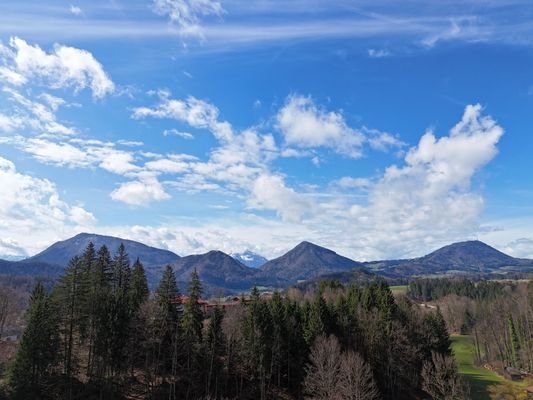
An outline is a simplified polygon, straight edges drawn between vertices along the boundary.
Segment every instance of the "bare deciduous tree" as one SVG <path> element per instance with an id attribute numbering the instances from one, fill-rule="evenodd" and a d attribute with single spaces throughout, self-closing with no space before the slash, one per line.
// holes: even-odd
<path id="1" fill-rule="evenodd" d="M 358 353 L 351 352 L 347 352 L 342 355 L 341 360 L 340 371 L 338 385 L 338 398 L 344 400 L 378 400 L 380 397 L 379 391 L 374 380 L 372 369 Z"/>
<path id="2" fill-rule="evenodd" d="M 318 336 L 311 349 L 310 358 L 310 362 L 304 384 L 305 391 L 307 395 L 306 399 L 319 400 L 330 400 L 338 398 L 339 375 L 341 363 L 341 350 L 337 339 L 333 336 L 326 337 L 324 336 Z"/>
<path id="3" fill-rule="evenodd" d="M 359 354 L 352 352 L 342 353 L 339 343 L 336 337 L 332 335 L 328 337 L 319 336 L 315 341 L 311 349 L 310 358 L 310 364 L 307 370 L 307 374 L 304 384 L 307 399 L 318 400 L 376 400 L 380 398 L 379 392 L 373 377 L 372 369 Z"/>
<path id="4" fill-rule="evenodd" d="M 432 360 L 424 363 L 422 371 L 422 389 L 435 400 L 465 400 L 469 398 L 468 392 L 468 388 L 458 375 L 457 368 L 454 358 L 450 356 L 444 356 L 436 353 L 432 353 Z"/>

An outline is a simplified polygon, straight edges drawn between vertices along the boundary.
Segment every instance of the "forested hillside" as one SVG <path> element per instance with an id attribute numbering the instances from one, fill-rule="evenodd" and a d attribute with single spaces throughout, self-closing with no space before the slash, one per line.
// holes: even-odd
<path id="1" fill-rule="evenodd" d="M 373 281 L 361 286 L 324 285 L 312 294 L 276 293 L 264 299 L 255 287 L 248 296 L 208 308 L 202 298 L 201 277 L 193 270 L 186 295 L 180 296 L 173 269 L 168 265 L 155 292 L 149 293 L 142 263 L 137 259 L 132 266 L 123 245 L 112 256 L 105 246 L 97 249 L 90 243 L 83 253 L 72 259 L 65 273 L 50 293 L 39 282 L 33 290 L 27 313 L 27 324 L 16 355 L 4 379 L 5 397 L 12 399 L 205 399 L 209 398 L 262 399 L 360 399 L 467 398 L 467 390 L 459 378 L 450 350 L 450 341 L 443 316 L 438 310 L 427 312 L 405 298 L 396 301 L 385 281 Z"/>

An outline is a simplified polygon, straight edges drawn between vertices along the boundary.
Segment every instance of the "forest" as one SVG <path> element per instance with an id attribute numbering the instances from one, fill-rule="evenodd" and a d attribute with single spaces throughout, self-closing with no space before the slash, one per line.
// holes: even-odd
<path id="1" fill-rule="evenodd" d="M 432 304 L 438 305 L 447 323 L 449 331 L 473 335 L 475 347 L 475 358 L 478 365 L 486 365 L 501 372 L 506 367 L 513 367 L 523 371 L 533 371 L 533 349 L 532 345 L 533 331 L 533 282 L 529 280 L 515 280 L 483 281 L 476 283 L 466 279 L 422 279 L 413 281 L 409 285 L 408 294 L 411 298 L 424 301 L 433 300 Z"/>
<path id="2" fill-rule="evenodd" d="M 5 309 L 15 307 L 14 315 L 23 316 L 26 302 L 23 293 L 34 286 L 24 318 L 26 327 L 14 357 L 1 370 L 1 397 L 8 399 L 124 399 L 128 398 L 167 399 L 245 399 L 249 398 L 316 399 L 395 399 L 412 398 L 457 399 L 470 398 L 468 385 L 458 375 L 457 366 L 450 349 L 450 333 L 467 335 L 472 338 L 475 365 L 501 373 L 506 366 L 527 372 L 532 370 L 531 324 L 533 313 L 533 286 L 529 280 L 474 281 L 466 278 L 427 278 L 410 280 L 406 296 L 395 297 L 384 280 L 367 281 L 346 286 L 329 279 L 306 289 L 294 288 L 264 298 L 256 288 L 230 307 L 222 302 L 206 310 L 202 295 L 201 277 L 193 273 L 188 287 L 181 296 L 172 268 L 168 266 L 156 290 L 149 292 L 143 265 L 138 259 L 131 265 L 123 245 L 113 257 L 105 246 L 97 250 L 90 244 L 83 253 L 73 259 L 58 282 L 3 278 L 0 296 L 0 330 L 11 323 Z"/>
<path id="3" fill-rule="evenodd" d="M 450 346 L 450 338 L 446 321 L 451 316 L 451 308 L 424 309 L 406 296 L 395 298 L 384 279 L 357 285 L 326 284 L 307 294 L 293 289 L 263 299 L 256 287 L 237 304 L 230 307 L 216 306 L 208 310 L 203 307 L 201 278 L 194 271 L 184 297 L 180 292 L 171 266 L 167 266 L 157 289 L 150 294 L 142 261 L 137 260 L 131 265 L 124 245 L 112 256 L 104 245 L 98 250 L 90 243 L 83 253 L 71 260 L 64 274 L 50 290 L 39 282 L 33 289 L 26 314 L 26 326 L 15 355 L 3 377 L 2 396 L 7 399 L 369 399 L 468 399 L 468 385 L 459 377 Z M 510 312 L 504 319 L 504 335 L 496 340 L 483 326 L 494 323 L 472 299 L 465 308 L 464 329 L 476 332 L 476 345 L 486 357 L 502 357 L 518 366 L 531 362 L 524 328 L 529 316 Z M 451 291 L 434 289 L 422 290 L 434 298 Z M 413 297 L 417 296 L 417 285 L 413 284 L 409 291 Z M 438 282 L 426 283 L 427 287 L 437 287 Z"/>

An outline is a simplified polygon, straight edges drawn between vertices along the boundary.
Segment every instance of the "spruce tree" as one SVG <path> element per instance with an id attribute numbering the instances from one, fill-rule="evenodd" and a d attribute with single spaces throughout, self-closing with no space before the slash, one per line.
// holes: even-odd
<path id="1" fill-rule="evenodd" d="M 206 368 L 206 381 L 205 394 L 214 398 L 219 398 L 219 392 L 222 385 L 223 363 L 225 340 L 224 334 L 222 328 L 222 322 L 224 317 L 224 313 L 222 309 L 216 306 L 210 319 L 205 340 Z"/>
<path id="2" fill-rule="evenodd" d="M 131 309 L 134 314 L 137 312 L 141 304 L 147 300 L 149 295 L 149 291 L 147 279 L 143 264 L 140 261 L 138 257 L 134 264 L 132 269 L 130 289 L 129 296 Z"/>
<path id="3" fill-rule="evenodd" d="M 182 341 L 185 352 L 185 367 L 187 374 L 189 388 L 193 390 L 199 386 L 200 382 L 199 376 L 201 373 L 201 357 L 202 329 L 204 316 L 200 303 L 202 289 L 200 280 L 196 270 L 194 270 L 191 275 L 188 292 L 188 298 L 184 305 L 184 309 L 181 323 L 182 327 Z"/>
<path id="4" fill-rule="evenodd" d="M 27 325 L 21 340 L 19 348 L 9 374 L 9 385 L 13 392 L 13 399 L 27 399 L 40 398 L 44 395 L 43 391 L 45 382 L 52 374 L 57 361 L 59 342 L 57 331 L 57 325 L 56 314 L 51 301 L 40 281 L 35 287 L 31 295 L 29 307 L 27 313 Z"/>
<path id="5" fill-rule="evenodd" d="M 129 259 L 123 244 L 121 243 L 112 261 L 112 278 L 111 283 L 112 294 L 110 308 L 110 330 L 109 334 L 110 340 L 109 344 L 111 369 L 113 374 L 119 373 L 125 369 L 124 361 L 127 357 L 125 351 L 129 338 L 128 336 L 131 317 L 130 303 L 128 297 L 131 273 Z"/>
<path id="6" fill-rule="evenodd" d="M 143 366 L 143 358 L 145 351 L 142 346 L 144 331 L 143 326 L 147 321 L 141 317 L 141 306 L 148 300 L 149 292 L 147 280 L 143 265 L 137 257 L 132 271 L 128 297 L 130 304 L 131 320 L 130 329 L 130 337 L 128 353 L 129 365 L 132 376 L 135 368 Z"/>
<path id="7" fill-rule="evenodd" d="M 515 367 L 519 366 L 520 343 L 512 315 L 509 315 L 508 320 L 508 326 L 510 342 L 510 357 L 511 365 Z"/>
<path id="8" fill-rule="evenodd" d="M 89 365 L 88 373 L 91 378 L 94 376 L 97 380 L 101 380 L 106 376 L 110 366 L 110 353 L 111 343 L 109 333 L 111 329 L 111 310 L 113 295 L 111 290 L 112 270 L 112 261 L 110 253 L 107 247 L 104 244 L 97 252 L 96 260 L 90 273 L 90 280 L 95 303 L 94 312 L 92 319 L 94 335 L 92 354 Z"/>
<path id="9" fill-rule="evenodd" d="M 86 306 L 87 288 L 85 280 L 86 276 L 82 261 L 83 260 L 76 256 L 70 261 L 65 273 L 60 279 L 53 293 L 53 298 L 57 306 L 59 322 L 59 331 L 62 337 L 62 358 L 63 374 L 69 379 L 78 373 L 78 349 L 81 342 L 82 334 L 86 325 Z"/>
<path id="10" fill-rule="evenodd" d="M 157 312 L 154 320 L 157 339 L 153 351 L 153 362 L 155 371 L 163 377 L 170 385 L 169 399 L 174 400 L 176 396 L 175 384 L 178 367 L 179 356 L 181 352 L 179 336 L 180 309 L 182 305 L 178 302 L 180 296 L 176 281 L 175 275 L 171 266 L 167 265 L 155 294 L 155 299 L 157 306 Z"/>

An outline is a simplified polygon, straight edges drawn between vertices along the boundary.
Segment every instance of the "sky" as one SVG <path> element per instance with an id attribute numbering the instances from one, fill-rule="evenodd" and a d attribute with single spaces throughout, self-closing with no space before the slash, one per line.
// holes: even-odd
<path id="1" fill-rule="evenodd" d="M 228 252 L 254 251 L 268 258 L 277 257 L 305 239 L 360 261 L 421 256 L 451 242 L 479 239 L 516 257 L 533 257 L 533 8 L 528 0 L 407 0 L 402 2 L 379 0 L 94 0 L 73 1 L 3 0 L 0 8 L 0 257 L 16 258 L 35 254 L 53 243 L 83 231 L 114 235 L 170 250 L 183 255 L 218 249 Z"/>

